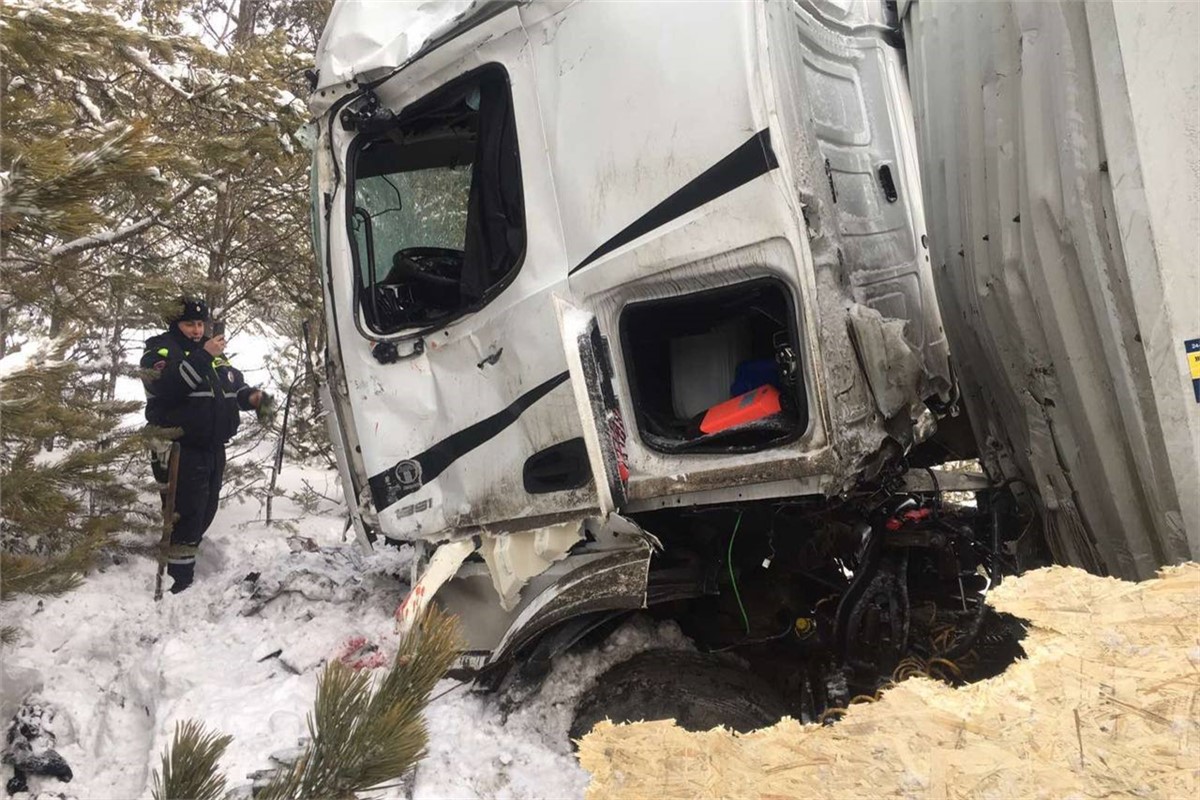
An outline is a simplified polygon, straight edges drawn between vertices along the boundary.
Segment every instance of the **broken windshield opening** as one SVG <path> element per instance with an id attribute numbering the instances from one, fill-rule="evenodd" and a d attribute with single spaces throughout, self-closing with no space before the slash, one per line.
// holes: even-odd
<path id="1" fill-rule="evenodd" d="M 507 78 L 502 70 L 493 66 L 453 82 L 404 110 L 392 126 L 363 135 L 355 144 L 350 156 L 353 208 L 348 216 L 357 273 L 357 299 L 370 330 L 383 334 L 443 324 L 481 306 L 507 284 L 516 271 L 525 247 L 524 215 L 516 137 Z"/>

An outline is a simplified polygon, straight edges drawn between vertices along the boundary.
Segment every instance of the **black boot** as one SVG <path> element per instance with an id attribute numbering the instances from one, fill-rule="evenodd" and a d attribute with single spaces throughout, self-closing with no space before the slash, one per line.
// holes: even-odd
<path id="1" fill-rule="evenodd" d="M 167 568 L 167 573 L 174 581 L 169 591 L 173 594 L 177 594 L 190 587 L 193 582 L 194 576 L 194 561 L 190 561 L 186 563 L 168 563 Z"/>

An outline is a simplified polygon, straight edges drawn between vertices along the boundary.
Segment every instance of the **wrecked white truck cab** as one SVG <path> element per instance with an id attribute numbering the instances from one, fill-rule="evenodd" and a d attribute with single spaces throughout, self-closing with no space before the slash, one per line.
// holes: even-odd
<path id="1" fill-rule="evenodd" d="M 956 398 L 931 274 L 906 81 L 883 4 L 755 3 L 433 3 L 339 2 L 321 40 L 311 106 L 320 124 L 314 164 L 314 217 L 327 309 L 329 377 L 326 404 L 355 527 L 364 541 L 414 542 L 421 554 L 405 617 L 433 598 L 460 614 L 470 646 L 464 669 L 496 665 L 541 638 L 567 644 L 614 612 L 711 592 L 720 547 L 690 548 L 688 527 L 661 515 L 709 510 L 776 514 L 785 502 L 816 507 L 887 470 L 930 433 Z"/>

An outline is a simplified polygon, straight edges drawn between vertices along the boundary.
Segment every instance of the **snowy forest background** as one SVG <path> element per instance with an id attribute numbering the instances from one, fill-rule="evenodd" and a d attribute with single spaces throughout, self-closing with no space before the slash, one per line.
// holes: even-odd
<path id="1" fill-rule="evenodd" d="M 348 798 L 369 787 L 381 797 L 581 797 L 588 781 L 567 739 L 577 698 L 604 670 L 649 648 L 692 648 L 674 623 L 634 619 L 594 650 L 557 660 L 539 693 L 513 707 L 441 676 L 459 649 L 455 623 L 435 614 L 402 636 L 392 614 L 408 591 L 413 549 L 382 548 L 364 554 L 346 533 L 346 509 L 316 401 L 325 324 L 311 239 L 306 77 L 332 0 L 1 0 L 0 5 L 0 640 L 0 781 L 17 798 Z M 148 459 L 137 361 L 181 289 L 204 296 L 228 333 L 233 362 L 274 393 L 281 409 L 272 428 L 247 419 L 230 448 L 222 506 L 197 559 L 197 583 L 186 592 L 154 602 L 155 571 L 163 522 Z"/>
<path id="2" fill-rule="evenodd" d="M 120 549 L 154 548 L 161 524 L 140 427 L 141 403 L 118 390 L 134 378 L 144 336 L 162 329 L 164 308 L 185 287 L 204 296 L 231 336 L 255 337 L 270 342 L 267 383 L 282 394 L 295 387 L 288 437 L 289 458 L 320 459 L 329 457 L 313 408 L 323 317 L 310 241 L 308 163 L 304 140 L 306 76 L 331 0 L 80 0 L 69 2 L 6 0 L 0 8 L 0 235 L 0 514 L 3 520 L 0 561 L 4 599 L 23 592 L 54 593 L 70 589 L 95 560 Z M 226 496 L 267 494 L 270 448 L 255 445 L 280 433 L 247 424 L 230 454 L 239 454 L 228 476 Z M 10 640 L 18 630 L 5 619 L 4 638 Z"/>

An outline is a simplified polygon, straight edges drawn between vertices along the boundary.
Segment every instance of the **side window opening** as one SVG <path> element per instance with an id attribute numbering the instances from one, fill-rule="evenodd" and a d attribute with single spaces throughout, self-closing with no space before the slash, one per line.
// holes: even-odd
<path id="1" fill-rule="evenodd" d="M 808 410 L 794 305 L 785 286 L 775 279 L 763 278 L 686 295 L 632 303 L 624 308 L 619 324 L 627 374 L 636 412 L 635 417 L 643 442 L 653 450 L 670 453 L 752 452 L 777 446 L 801 436 L 808 425 Z"/>
<path id="2" fill-rule="evenodd" d="M 526 233 L 516 133 L 507 75 L 498 67 L 487 67 L 445 86 L 405 109 L 387 129 L 374 131 L 357 142 L 350 158 L 353 207 L 349 224 L 358 270 L 358 301 L 371 330 L 383 334 L 441 325 L 482 306 L 505 286 L 518 269 L 524 253 Z"/>

